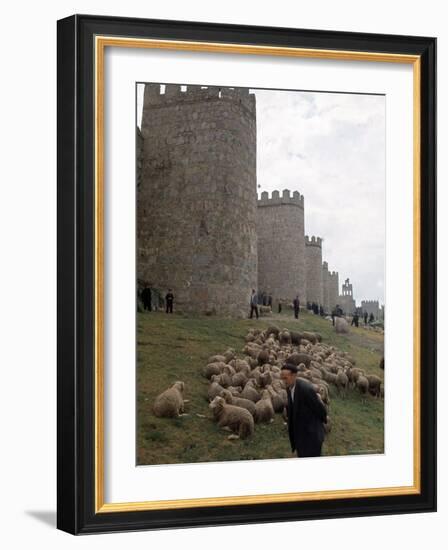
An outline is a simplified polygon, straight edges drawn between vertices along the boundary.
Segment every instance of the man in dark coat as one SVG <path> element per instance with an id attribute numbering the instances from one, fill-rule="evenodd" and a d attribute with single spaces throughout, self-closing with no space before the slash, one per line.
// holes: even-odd
<path id="1" fill-rule="evenodd" d="M 150 287 L 146 286 L 145 287 L 142 291 L 141 296 L 141 297 L 144 307 L 145 310 L 152 311 L 152 295 Z"/>
<path id="2" fill-rule="evenodd" d="M 165 297 L 166 307 L 166 313 L 171 313 L 172 315 L 173 311 L 174 296 L 172 290 L 172 289 L 169 289 L 169 290 Z"/>
<path id="3" fill-rule="evenodd" d="M 252 289 L 252 293 L 250 301 L 250 317 L 252 320 L 254 311 L 255 311 L 256 316 L 257 320 L 259 318 L 258 305 L 258 297 L 256 292 L 255 289 Z"/>
<path id="4" fill-rule="evenodd" d="M 300 307 L 300 303 L 298 295 L 297 294 L 295 298 L 293 301 L 294 315 L 296 319 L 298 319 Z"/>
<path id="5" fill-rule="evenodd" d="M 296 452 L 298 457 L 315 457 L 320 456 L 325 433 L 324 425 L 327 421 L 327 412 L 319 394 L 315 391 L 310 383 L 306 380 L 297 377 L 297 369 L 296 365 L 286 364 L 281 368 L 281 377 L 287 387 L 288 403 L 287 410 L 288 430 L 291 447 L 292 452 Z"/>

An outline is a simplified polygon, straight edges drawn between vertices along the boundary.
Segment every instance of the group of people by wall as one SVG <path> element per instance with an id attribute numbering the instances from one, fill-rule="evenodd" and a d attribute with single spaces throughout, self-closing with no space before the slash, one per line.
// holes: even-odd
<path id="1" fill-rule="evenodd" d="M 174 295 L 172 289 L 168 289 L 168 291 L 163 297 L 163 293 L 161 290 L 154 288 L 147 284 L 143 284 L 137 291 L 137 306 L 140 310 L 149 312 L 163 310 L 167 313 L 173 313 L 174 301 Z"/>

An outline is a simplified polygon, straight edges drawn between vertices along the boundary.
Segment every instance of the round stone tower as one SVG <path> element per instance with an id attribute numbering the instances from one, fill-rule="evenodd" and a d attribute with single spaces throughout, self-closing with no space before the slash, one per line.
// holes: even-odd
<path id="1" fill-rule="evenodd" d="M 330 312 L 329 287 L 329 277 L 328 262 L 324 261 L 322 265 L 322 290 L 323 304 L 324 310 L 328 313 Z"/>
<path id="2" fill-rule="evenodd" d="M 328 281 L 329 281 L 328 285 L 329 291 L 328 289 L 329 295 L 329 305 L 330 309 L 336 308 L 334 307 L 339 304 L 339 277 L 338 272 L 333 271 L 328 273 Z"/>
<path id="3" fill-rule="evenodd" d="M 312 303 L 314 302 L 319 305 L 323 304 L 322 271 L 322 238 L 313 236 L 311 237 L 305 236 L 305 248 L 306 270 L 306 291 L 307 301 Z"/>
<path id="4" fill-rule="evenodd" d="M 142 144 L 140 182 L 137 189 L 137 264 L 138 278 L 163 292 L 172 287 L 175 298 L 175 309 L 186 312 L 238 316 L 247 315 L 251 290 L 257 287 L 256 184 L 256 121 L 255 96 L 246 89 L 189 86 L 183 91 L 179 85 L 167 85 L 163 95 L 159 84 L 146 84 L 141 128 Z"/>
<path id="5" fill-rule="evenodd" d="M 292 302 L 297 294 L 302 304 L 306 304 L 306 278 L 305 255 L 304 220 L 304 197 L 296 191 L 291 196 L 289 190 L 284 190 L 281 197 L 279 191 L 273 191 L 271 199 L 267 192 L 263 192 L 258 203 L 257 231 L 258 237 L 258 279 L 259 289 L 268 293 L 276 300 Z"/>

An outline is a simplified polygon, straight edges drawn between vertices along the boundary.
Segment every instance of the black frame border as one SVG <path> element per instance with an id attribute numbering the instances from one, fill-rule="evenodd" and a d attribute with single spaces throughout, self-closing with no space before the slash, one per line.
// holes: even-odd
<path id="1" fill-rule="evenodd" d="M 57 93 L 57 177 L 58 181 L 57 250 L 58 303 L 57 354 L 57 528 L 73 534 L 79 534 L 220 525 L 244 524 L 436 511 L 436 167 L 436 38 L 205 23 L 80 15 L 75 15 L 58 21 L 57 68 L 58 72 Z M 94 45 L 95 35 L 182 40 L 415 55 L 421 58 L 421 297 L 420 323 L 421 347 L 421 493 L 414 495 L 352 498 L 302 502 L 237 505 L 165 510 L 95 513 L 94 366 L 94 266 L 95 195 L 94 138 Z"/>

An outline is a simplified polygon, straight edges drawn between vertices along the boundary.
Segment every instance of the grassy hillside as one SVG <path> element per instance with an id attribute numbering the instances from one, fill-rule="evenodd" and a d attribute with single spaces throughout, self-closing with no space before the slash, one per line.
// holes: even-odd
<path id="1" fill-rule="evenodd" d="M 265 327 L 274 322 L 279 326 L 297 330 L 316 330 L 322 334 L 323 341 L 350 353 L 356 360 L 358 366 L 383 378 L 383 371 L 377 366 L 382 355 L 383 335 L 362 328 L 354 329 L 347 335 L 336 335 L 330 322 L 305 312 L 297 322 L 291 314 L 275 315 L 271 319 L 236 320 L 207 317 L 188 318 L 178 315 L 169 316 L 162 312 L 138 313 L 137 349 L 138 353 L 137 378 L 137 461 L 138 465 L 291 457 L 286 427 L 280 414 L 271 425 L 257 424 L 253 439 L 229 441 L 226 432 L 218 429 L 212 418 L 207 399 L 208 380 L 202 376 L 202 369 L 210 356 L 232 347 L 239 353 L 244 344 L 244 337 L 251 326 Z M 324 444 L 323 455 L 340 455 L 384 451 L 384 401 L 369 396 L 364 403 L 357 391 L 350 391 L 345 399 L 340 398 L 334 388 L 331 396 L 330 413 L 332 429 Z M 155 397 L 177 380 L 183 380 L 186 385 L 185 398 L 190 400 L 186 405 L 186 416 L 175 419 L 158 418 L 151 412 Z"/>

